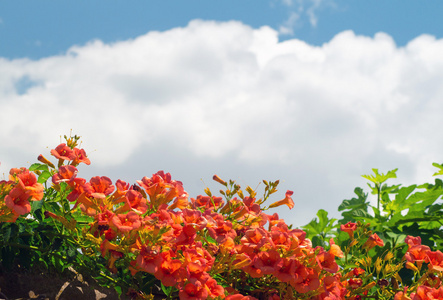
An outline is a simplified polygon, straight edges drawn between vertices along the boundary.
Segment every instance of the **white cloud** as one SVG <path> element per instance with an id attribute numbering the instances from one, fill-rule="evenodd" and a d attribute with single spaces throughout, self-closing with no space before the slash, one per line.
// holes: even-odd
<path id="1" fill-rule="evenodd" d="M 307 18 L 311 27 L 316 27 L 318 23 L 318 12 L 323 9 L 328 7 L 331 8 L 335 8 L 336 6 L 334 0 L 295 0 L 297 1 L 289 0 L 281 0 L 282 4 L 288 8 L 288 17 L 279 28 L 279 35 L 294 35 L 294 29 L 302 27 L 304 22 L 304 17 L 308 17 Z"/>
<path id="2" fill-rule="evenodd" d="M 442 125 L 443 95 L 443 41 L 426 35 L 419 36 L 402 48 L 397 47 L 390 36 L 380 33 L 372 37 L 357 36 L 351 31 L 342 32 L 320 48 L 295 39 L 278 43 L 278 32 L 268 27 L 253 29 L 238 22 L 225 23 L 193 21 L 187 27 L 161 32 L 150 32 L 135 39 L 109 44 L 96 40 L 82 46 L 73 46 L 66 54 L 33 61 L 28 59 L 9 60 L 0 58 L 0 109 L 2 113 L 0 137 L 0 172 L 34 162 L 38 153 L 46 154 L 60 142 L 59 136 L 72 131 L 82 137 L 93 164 L 85 174 L 109 172 L 115 177 L 133 181 L 162 169 L 171 172 L 175 178 L 183 181 L 193 197 L 204 190 L 200 178 L 208 182 L 214 173 L 254 186 L 262 179 L 282 179 L 281 197 L 286 189 L 295 189 L 296 209 L 282 215 L 298 226 L 307 223 L 321 207 L 333 213 L 343 199 L 352 197 L 353 187 L 364 184 L 359 175 L 367 173 L 374 167 L 384 171 L 399 167 L 399 175 L 404 181 L 425 180 L 433 173 L 431 162 L 440 162 L 443 149 L 439 129 Z"/>

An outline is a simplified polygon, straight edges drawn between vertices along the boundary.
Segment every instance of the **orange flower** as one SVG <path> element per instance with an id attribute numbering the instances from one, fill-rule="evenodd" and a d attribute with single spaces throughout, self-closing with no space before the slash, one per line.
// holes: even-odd
<path id="1" fill-rule="evenodd" d="M 162 260 L 156 271 L 154 275 L 157 279 L 161 281 L 164 286 L 175 286 L 179 283 L 183 281 L 186 276 L 186 271 L 183 267 L 183 263 L 178 259 L 172 259 L 175 257 L 175 253 L 171 250 L 159 254 Z"/>
<path id="2" fill-rule="evenodd" d="M 277 207 L 283 205 L 287 205 L 291 210 L 294 206 L 294 202 L 292 198 L 290 197 L 293 195 L 293 191 L 288 190 L 285 195 L 285 198 L 270 205 L 269 208 Z"/>
<path id="3" fill-rule="evenodd" d="M 269 249 L 271 250 L 259 252 L 254 258 L 252 264 L 257 268 L 261 270 L 261 274 L 266 275 L 275 273 L 279 267 L 278 267 L 282 262 L 282 260 L 279 253 L 274 249 Z"/>
<path id="4" fill-rule="evenodd" d="M 73 165 L 77 165 L 80 163 L 85 163 L 86 165 L 90 165 L 90 161 L 89 158 L 87 158 L 85 150 L 83 149 L 74 148 L 73 150 L 75 158 L 74 159 L 72 163 Z"/>
<path id="5" fill-rule="evenodd" d="M 196 280 L 190 280 L 184 287 L 184 288 L 179 291 L 179 298 L 182 300 L 202 300 L 207 299 L 209 295 L 208 291 L 205 287 L 200 281 Z"/>
<path id="6" fill-rule="evenodd" d="M 443 299 L 443 287 L 438 288 L 438 289 L 425 286 L 419 286 L 417 289 L 416 293 L 413 297 L 412 299 L 415 300 L 432 300 Z"/>
<path id="7" fill-rule="evenodd" d="M 86 182 L 87 181 L 83 178 L 74 178 L 70 185 L 72 189 L 70 193 L 67 197 L 68 200 L 72 202 L 78 199 L 81 194 L 84 193 L 84 186 Z"/>
<path id="8" fill-rule="evenodd" d="M 363 246 L 363 249 L 367 249 L 368 251 L 374 247 L 377 246 L 383 247 L 384 245 L 384 244 L 383 240 L 380 239 L 376 233 L 374 233 L 368 237 L 368 239 Z"/>
<path id="9" fill-rule="evenodd" d="M 74 178 L 76 178 L 77 174 L 78 171 L 76 167 L 69 165 L 64 165 L 59 168 L 58 173 L 54 174 L 52 177 L 52 181 L 54 184 L 58 184 L 61 182 L 65 182 L 69 185 L 73 184 Z"/>
<path id="10" fill-rule="evenodd" d="M 218 285 L 216 280 L 212 278 L 210 278 L 205 282 L 206 288 L 209 292 L 209 296 L 212 298 L 216 299 L 217 298 L 224 298 L 224 289 L 222 286 Z"/>
<path id="11" fill-rule="evenodd" d="M 443 270 L 443 254 L 441 251 L 437 250 L 438 251 L 428 251 L 426 252 L 427 254 L 426 262 L 430 264 L 428 266 L 430 270 L 434 270 L 442 272 Z"/>
<path id="12" fill-rule="evenodd" d="M 411 236 L 408 235 L 405 239 L 405 243 L 408 244 L 409 248 L 413 246 L 421 245 L 421 237 L 419 236 L 415 237 Z"/>
<path id="13" fill-rule="evenodd" d="M 119 231 L 123 233 L 127 233 L 131 231 L 131 230 L 135 230 L 139 228 L 141 225 L 140 216 L 136 213 L 133 211 L 131 211 L 126 214 L 118 214 L 113 216 L 112 219 L 112 223 L 117 227 Z"/>
<path id="14" fill-rule="evenodd" d="M 128 211 L 132 210 L 142 214 L 146 212 L 148 207 L 147 208 L 146 200 L 142 195 L 141 193 L 134 190 L 128 190 L 122 198 L 125 204 L 123 206 L 119 207 L 117 211 L 115 212 L 119 213 Z"/>
<path id="15" fill-rule="evenodd" d="M 338 265 L 335 260 L 335 256 L 329 252 L 323 251 L 322 251 L 315 257 L 317 262 L 321 269 L 331 273 L 336 273 L 339 269 Z"/>
<path id="16" fill-rule="evenodd" d="M 281 262 L 279 267 L 273 274 L 274 276 L 282 282 L 289 282 L 293 280 L 296 276 L 295 271 L 296 273 L 296 270 L 300 264 L 297 260 L 290 258 L 283 258 Z"/>
<path id="17" fill-rule="evenodd" d="M 182 182 L 173 180 L 172 181 L 170 173 L 164 173 L 163 171 L 159 171 L 150 178 L 144 176 L 141 181 L 136 181 L 140 186 L 145 189 L 150 198 L 150 208 L 158 208 L 160 205 L 169 203 L 171 201 L 176 197 L 187 197 L 187 193 L 184 191 L 183 187 Z"/>
<path id="18" fill-rule="evenodd" d="M 99 177 L 101 176 L 96 176 L 91 178 L 89 182 L 84 185 L 84 189 L 88 196 L 100 199 L 104 199 L 108 195 L 109 195 L 113 192 L 115 188 L 112 184 L 112 183 L 111 179 L 105 176 Z"/>
<path id="19" fill-rule="evenodd" d="M 30 204 L 28 200 L 29 199 L 29 195 L 21 189 L 17 187 L 15 187 L 5 198 L 5 203 L 7 207 L 11 209 L 18 215 L 23 215 L 28 213 L 32 210 Z"/>
<path id="20" fill-rule="evenodd" d="M 251 296 L 246 296 L 239 294 L 232 294 L 234 295 L 229 295 L 225 297 L 225 300 L 258 300 L 258 299 Z"/>
<path id="21" fill-rule="evenodd" d="M 342 258 L 344 257 L 344 253 L 343 252 L 338 245 L 337 246 L 332 238 L 331 238 L 329 242 L 330 244 L 330 248 L 329 253 L 330 253 L 336 257 Z"/>
<path id="22" fill-rule="evenodd" d="M 421 268 L 422 263 L 426 260 L 427 256 L 427 254 L 430 250 L 431 249 L 427 246 L 423 245 L 414 245 L 409 247 L 408 251 L 406 252 L 404 256 L 407 261 L 406 266 L 406 267 L 410 269 L 414 270 L 417 268 L 412 264 L 417 263 L 418 268 Z"/>
<path id="23" fill-rule="evenodd" d="M 44 188 L 42 184 L 38 183 L 35 174 L 30 172 L 27 168 L 22 168 L 20 169 L 10 169 L 10 177 L 18 179 L 17 187 L 23 190 L 31 199 L 28 200 L 40 201 L 43 197 L 44 193 Z"/>
<path id="24" fill-rule="evenodd" d="M 312 269 L 307 268 L 305 269 L 307 272 L 307 276 L 299 276 L 303 278 L 302 279 L 301 281 L 293 283 L 291 281 L 291 284 L 295 289 L 298 293 L 306 293 L 310 291 L 313 291 L 319 288 L 320 284 L 319 278 L 317 273 Z M 297 269 L 296 274 L 298 271 Z"/>
<path id="25" fill-rule="evenodd" d="M 220 207 L 224 204 L 222 197 L 218 197 L 212 196 L 212 197 L 200 195 L 198 195 L 196 199 L 192 198 L 191 197 L 192 206 L 197 209 L 198 208 L 202 208 L 214 210 Z"/>
<path id="26" fill-rule="evenodd" d="M 394 299 L 395 300 L 411 300 L 411 298 L 407 296 L 407 291 L 408 287 L 406 287 L 405 286 L 404 291 L 398 292 L 395 294 Z"/>
<path id="27" fill-rule="evenodd" d="M 55 157 L 60 160 L 66 160 L 70 161 L 75 159 L 77 157 L 76 156 L 73 150 L 66 145 L 66 144 L 63 143 L 59 145 L 56 148 L 51 150 L 51 154 Z"/>

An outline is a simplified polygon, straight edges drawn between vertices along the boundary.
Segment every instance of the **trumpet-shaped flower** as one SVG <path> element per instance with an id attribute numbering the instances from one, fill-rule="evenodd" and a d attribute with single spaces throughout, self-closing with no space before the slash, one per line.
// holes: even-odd
<path id="1" fill-rule="evenodd" d="M 302 280 L 297 282 L 291 283 L 291 284 L 295 289 L 298 293 L 306 293 L 310 291 L 313 291 L 319 288 L 320 284 L 320 279 L 319 281 L 318 273 L 313 269 L 305 268 L 307 269 L 303 272 L 307 271 L 307 275 L 302 277 Z M 298 268 L 301 269 L 305 269 L 303 268 Z M 297 269 L 296 274 L 298 271 Z"/>
<path id="2" fill-rule="evenodd" d="M 352 222 L 348 222 L 348 223 L 340 225 L 340 230 L 344 232 L 348 233 L 349 237 L 352 239 L 357 228 L 357 224 Z"/>
<path id="3" fill-rule="evenodd" d="M 141 223 L 140 216 L 136 213 L 132 211 L 131 211 L 126 214 L 118 214 L 113 216 L 112 219 L 112 223 L 117 227 L 118 231 L 119 231 L 123 233 L 127 233 L 130 231 L 138 229 L 141 225 Z"/>
<path id="4" fill-rule="evenodd" d="M 26 193 L 30 198 L 29 200 L 39 201 L 43 198 L 44 192 L 44 188 L 42 184 L 38 183 L 35 174 L 31 172 L 26 168 L 16 169 L 12 168 L 10 172 L 11 177 L 17 178 L 18 182 L 16 188 L 22 189 L 24 193 Z"/>
<path id="5" fill-rule="evenodd" d="M 380 239 L 376 233 L 374 233 L 368 237 L 368 239 L 363 246 L 363 248 L 368 250 L 368 251 L 374 247 L 377 246 L 383 247 L 384 245 L 384 244 L 383 240 Z"/>
<path id="6" fill-rule="evenodd" d="M 71 165 L 64 165 L 59 168 L 58 172 L 53 175 L 52 178 L 52 182 L 55 184 L 60 184 L 60 182 L 66 182 L 68 185 L 73 186 L 74 184 L 74 180 L 76 177 L 78 172 L 77 168 Z"/>
<path id="7" fill-rule="evenodd" d="M 113 192 L 115 188 L 113 184 L 112 186 L 112 180 L 105 176 L 99 177 L 101 176 L 95 176 L 91 178 L 89 182 L 84 185 L 84 190 L 87 194 L 88 197 L 103 199 L 108 195 L 109 195 Z"/>
<path id="8" fill-rule="evenodd" d="M 11 190 L 9 194 L 5 197 L 5 203 L 7 207 L 11 209 L 18 215 L 23 215 L 28 213 L 32 210 L 30 204 L 28 200 L 29 199 L 29 195 L 21 189 L 17 187 L 15 187 L 15 188 Z"/>
<path id="9" fill-rule="evenodd" d="M 294 202 L 291 196 L 293 195 L 293 191 L 288 190 L 285 195 L 285 198 L 270 205 L 269 208 L 277 207 L 283 205 L 287 205 L 291 210 L 294 206 Z"/>
<path id="10" fill-rule="evenodd" d="M 429 269 L 434 270 L 441 272 L 443 271 L 443 254 L 441 251 L 437 250 L 438 251 L 427 251 L 427 256 L 425 260 L 425 261 L 430 264 L 428 265 Z"/>
<path id="11" fill-rule="evenodd" d="M 160 253 L 161 262 L 154 274 L 155 277 L 161 281 L 163 285 L 168 286 L 175 286 L 180 283 L 185 279 L 186 275 L 186 271 L 183 267 L 183 263 L 179 259 L 175 259 L 175 254 L 172 250 Z"/>
<path id="12" fill-rule="evenodd" d="M 60 160 L 65 160 L 70 161 L 75 159 L 77 157 L 76 156 L 73 150 L 65 144 L 63 143 L 59 145 L 56 148 L 51 150 L 51 154 L 56 158 Z"/>
<path id="13" fill-rule="evenodd" d="M 86 165 L 90 165 L 90 161 L 86 154 L 85 150 L 83 149 L 74 148 L 73 150 L 74 154 L 74 159 L 72 163 L 73 165 L 77 165 L 80 163 L 85 163 Z"/>

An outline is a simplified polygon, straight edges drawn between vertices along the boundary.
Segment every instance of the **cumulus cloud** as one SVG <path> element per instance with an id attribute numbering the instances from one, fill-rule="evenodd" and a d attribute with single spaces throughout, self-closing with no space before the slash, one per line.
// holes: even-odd
<path id="1" fill-rule="evenodd" d="M 161 32 L 150 32 L 134 39 L 107 44 L 97 40 L 84 45 L 73 46 L 64 54 L 37 60 L 0 58 L 0 98 L 1 124 L 0 171 L 6 173 L 10 167 L 19 167 L 35 161 L 36 155 L 47 153 L 61 141 L 58 136 L 72 132 L 83 136 L 83 143 L 92 161 L 92 166 L 84 169 L 86 174 L 107 176 L 133 181 L 162 169 L 171 172 L 175 179 L 182 180 L 192 196 L 201 193 L 215 172 L 226 179 L 237 179 L 241 185 L 254 185 L 262 179 L 282 179 L 281 197 L 287 189 L 293 189 L 296 206 L 290 213 L 281 211 L 281 215 L 296 225 L 306 224 L 320 207 L 333 213 L 344 198 L 351 198 L 354 186 L 366 184 L 358 175 L 369 173 L 372 167 L 385 171 L 398 167 L 402 181 L 427 180 L 433 172 L 431 162 L 440 162 L 443 145 L 440 136 L 443 89 L 443 41 L 427 35 L 418 36 L 404 47 L 397 47 L 390 35 L 379 33 L 373 37 L 357 36 L 351 31 L 342 32 L 320 48 L 296 39 L 278 42 L 278 32 L 268 27 L 254 29 L 239 22 L 216 22 L 195 20 L 185 27 Z"/>

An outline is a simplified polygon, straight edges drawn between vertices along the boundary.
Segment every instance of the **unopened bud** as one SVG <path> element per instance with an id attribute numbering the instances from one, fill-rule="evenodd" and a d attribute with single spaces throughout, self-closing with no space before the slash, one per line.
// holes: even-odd
<path id="1" fill-rule="evenodd" d="M 214 181 L 218 182 L 223 185 L 226 186 L 227 186 L 227 183 L 223 180 L 217 175 L 214 175 L 213 178 Z"/>
<path id="2" fill-rule="evenodd" d="M 44 156 L 40 154 L 38 157 L 38 160 L 43 163 L 51 167 L 51 168 L 55 168 L 54 164 L 45 158 Z"/>

